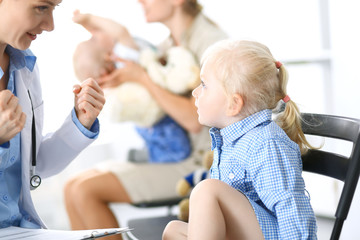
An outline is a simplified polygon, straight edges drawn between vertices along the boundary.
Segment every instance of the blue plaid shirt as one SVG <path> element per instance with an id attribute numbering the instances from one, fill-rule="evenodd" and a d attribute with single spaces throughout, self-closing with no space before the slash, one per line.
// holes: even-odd
<path id="1" fill-rule="evenodd" d="M 308 197 L 305 193 L 305 185 L 302 176 L 302 163 L 300 151 L 298 145 L 289 139 L 286 134 L 275 122 L 271 121 L 272 114 L 271 110 L 263 110 L 223 129 L 212 128 L 210 132 L 214 154 L 214 160 L 211 169 L 211 178 L 218 179 L 226 183 L 245 194 L 254 209 L 265 239 L 317 239 L 316 234 L 317 229 L 315 217 Z"/>

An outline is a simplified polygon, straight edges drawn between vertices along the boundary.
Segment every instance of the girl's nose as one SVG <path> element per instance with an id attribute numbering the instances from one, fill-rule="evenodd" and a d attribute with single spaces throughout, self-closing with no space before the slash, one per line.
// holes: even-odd
<path id="1" fill-rule="evenodd" d="M 196 98 L 197 98 L 198 94 L 197 93 L 200 86 L 199 84 L 199 86 L 195 88 L 192 92 L 192 96 Z"/>

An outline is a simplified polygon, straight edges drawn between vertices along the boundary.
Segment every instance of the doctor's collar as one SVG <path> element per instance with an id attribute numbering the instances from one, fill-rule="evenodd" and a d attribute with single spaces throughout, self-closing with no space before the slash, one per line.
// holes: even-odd
<path id="1" fill-rule="evenodd" d="M 32 72 L 34 68 L 36 61 L 37 58 L 33 54 L 30 49 L 22 50 L 16 49 L 8 45 L 5 51 L 8 53 L 14 68 L 17 70 L 25 67 L 29 69 Z M 10 71 L 14 70 L 15 69 L 10 69 Z"/>

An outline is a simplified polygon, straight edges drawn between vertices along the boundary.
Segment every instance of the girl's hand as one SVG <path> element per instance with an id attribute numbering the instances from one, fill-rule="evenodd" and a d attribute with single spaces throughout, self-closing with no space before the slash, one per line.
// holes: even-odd
<path id="1" fill-rule="evenodd" d="M 103 88 L 112 88 L 118 86 L 123 83 L 126 82 L 136 82 L 142 84 L 145 78 L 146 80 L 147 73 L 145 69 L 138 64 L 134 62 L 119 58 L 114 59 L 124 65 L 121 67 L 116 69 L 109 74 L 101 77 L 98 80 L 99 85 Z"/>
<path id="2" fill-rule="evenodd" d="M 73 91 L 75 95 L 75 111 L 80 123 L 88 129 L 90 129 L 103 107 L 105 103 L 105 99 L 103 91 L 95 80 L 91 78 L 88 78 L 79 85 L 74 85 Z"/>
<path id="3" fill-rule="evenodd" d="M 22 130 L 25 124 L 26 116 L 22 111 L 22 109 L 18 102 L 18 97 L 14 96 L 12 92 L 8 90 L 0 91 L 0 145 L 9 141 L 18 133 Z"/>

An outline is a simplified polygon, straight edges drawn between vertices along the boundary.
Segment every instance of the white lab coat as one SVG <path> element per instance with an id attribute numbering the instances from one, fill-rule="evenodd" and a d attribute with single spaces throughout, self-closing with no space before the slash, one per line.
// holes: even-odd
<path id="1" fill-rule="evenodd" d="M 35 114 L 36 129 L 37 155 L 36 174 L 43 179 L 59 172 L 65 168 L 83 149 L 94 141 L 83 135 L 73 122 L 70 114 L 66 119 L 62 126 L 55 132 L 44 136 L 42 135 L 43 125 L 43 103 L 38 69 L 36 64 L 32 73 L 27 67 L 15 72 L 15 83 L 18 99 L 23 111 L 26 115 L 26 122 L 21 134 L 21 151 L 22 173 L 22 187 L 19 204 L 21 209 L 24 209 L 31 217 L 37 223 L 44 228 L 47 228 L 38 215 L 33 204 L 30 193 L 30 176 L 31 156 L 32 152 L 31 147 L 32 140 L 31 136 L 32 124 L 32 114 L 31 103 L 28 94 L 28 89 L 30 92 Z"/>

